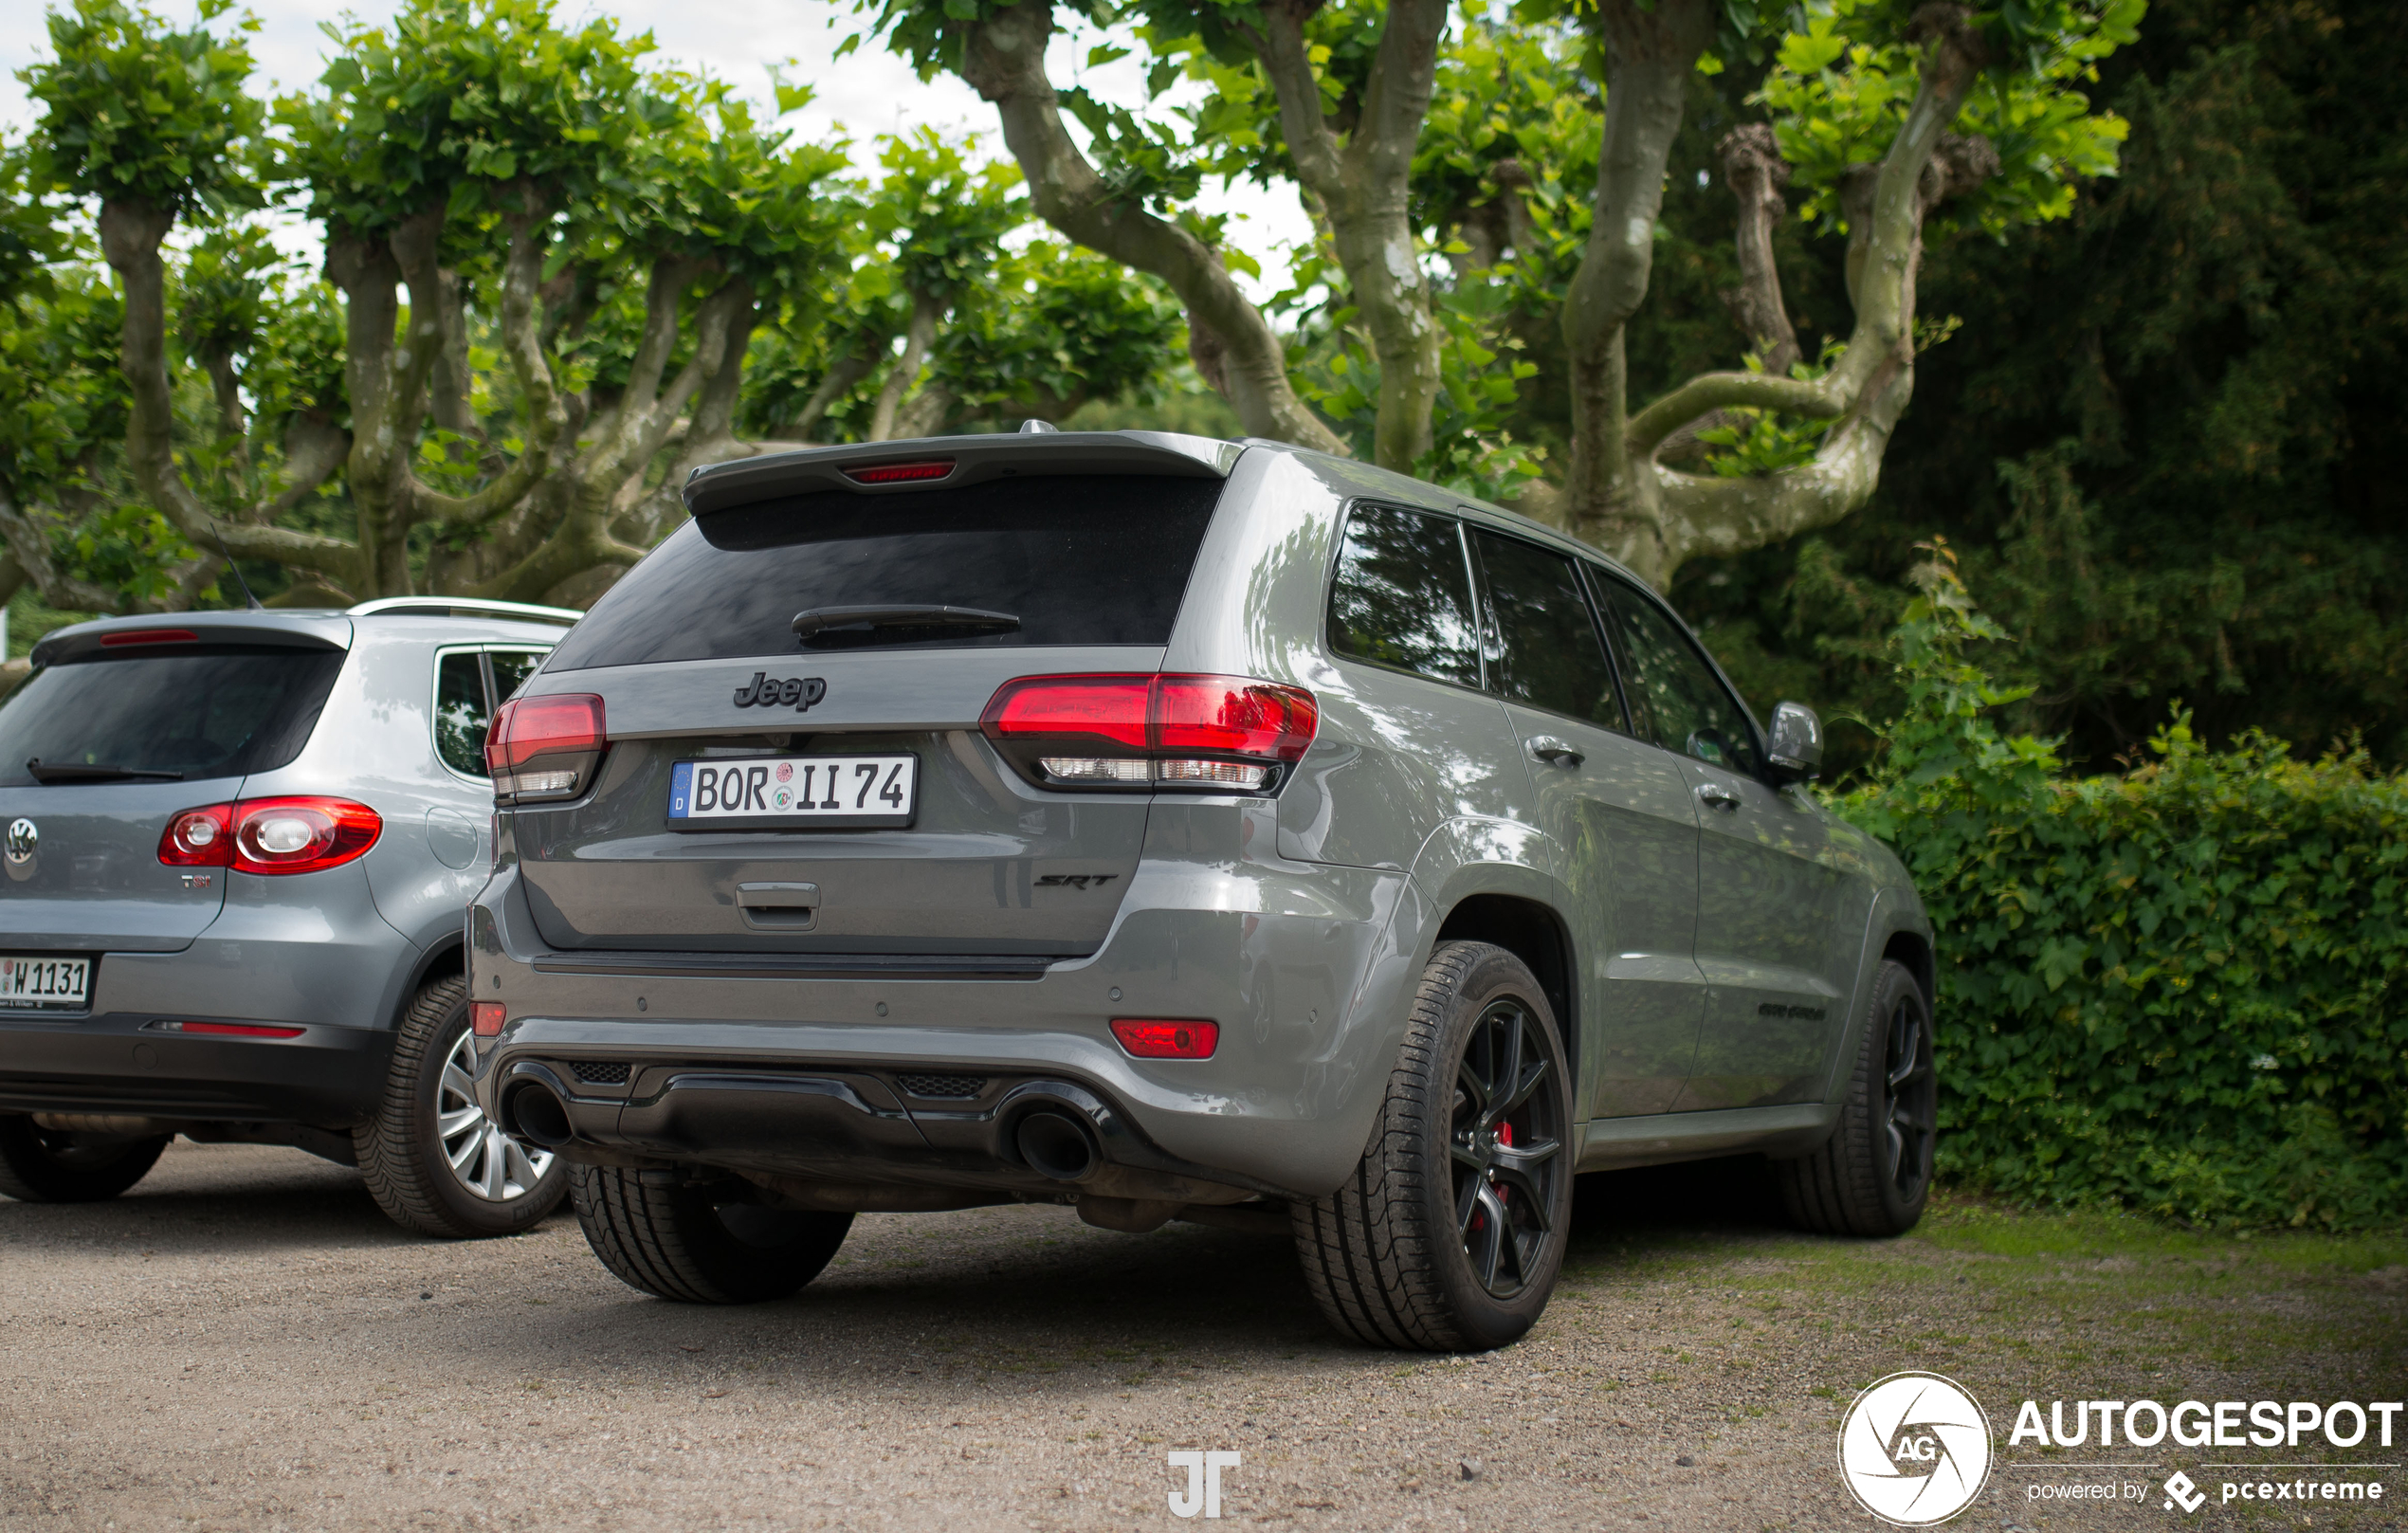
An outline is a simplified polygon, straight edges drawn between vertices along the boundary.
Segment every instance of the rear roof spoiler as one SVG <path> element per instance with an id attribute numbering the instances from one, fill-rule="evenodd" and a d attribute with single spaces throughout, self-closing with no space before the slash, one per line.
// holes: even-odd
<path id="1" fill-rule="evenodd" d="M 1139 475 L 1225 479 L 1245 448 L 1240 443 L 1148 430 L 953 436 L 797 450 L 708 465 L 693 471 L 682 492 L 688 510 L 698 516 L 769 500 L 832 490 L 870 495 L 952 488 L 1015 475 Z M 911 465 L 941 466 L 943 470 L 886 483 L 862 483 L 851 472 Z"/>
<path id="2" fill-rule="evenodd" d="M 337 650 L 350 648 L 353 624 L 341 614 L 319 612 L 276 612 L 239 610 L 179 612 L 94 621 L 55 630 L 34 646 L 28 659 L 38 667 L 100 656 L 130 657 L 148 654 L 171 654 L 193 646 L 241 645 Z"/>

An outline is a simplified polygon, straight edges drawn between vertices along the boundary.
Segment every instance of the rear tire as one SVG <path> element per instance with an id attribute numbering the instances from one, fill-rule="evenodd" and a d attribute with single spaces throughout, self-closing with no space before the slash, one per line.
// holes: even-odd
<path id="1" fill-rule="evenodd" d="M 1543 1311 L 1560 1271 L 1572 1196 L 1570 1083 L 1556 1021 L 1536 977 L 1515 955 L 1489 943 L 1441 943 L 1424 973 L 1371 1145 L 1347 1183 L 1327 1197 L 1291 1204 L 1293 1232 L 1307 1284 L 1335 1328 L 1369 1345 L 1438 1351 L 1480 1351 L 1509 1344 L 1524 1334 Z"/>
<path id="2" fill-rule="evenodd" d="M 1805 1158 L 1773 1162 L 1788 1216 L 1801 1228 L 1825 1234 L 1887 1237 L 1904 1233 L 1918 1222 L 1929 1195 L 1936 1137 L 1936 1071 L 1930 1007 L 1910 971 L 1893 960 L 1881 964 L 1835 1130 L 1826 1144 Z"/>
<path id="3" fill-rule="evenodd" d="M 42 1129 L 26 1114 L 0 1115 L 0 1192 L 18 1201 L 59 1203 L 103 1201 L 120 1195 L 147 1175 L 174 1136 L 168 1135 L 124 1140 Z"/>
<path id="4" fill-rule="evenodd" d="M 369 1191 L 389 1217 L 415 1232 L 439 1238 L 469 1238 L 515 1233 L 555 1213 L 567 1190 L 563 1162 L 508 1141 L 483 1117 L 469 1087 L 467 981 L 462 975 L 433 978 L 421 987 L 398 1026 L 385 1092 L 374 1120 L 354 1131 L 355 1154 Z"/>
<path id="5" fill-rule="evenodd" d="M 591 1248 L 615 1276 L 641 1292 L 674 1302 L 728 1305 L 756 1303 L 790 1297 L 820 1273 L 840 1249 L 855 1217 L 849 1213 L 779 1211 L 757 1203 L 718 1201 L 709 1187 L 693 1184 L 683 1172 L 576 1165 L 569 1172 L 572 1200 Z"/>

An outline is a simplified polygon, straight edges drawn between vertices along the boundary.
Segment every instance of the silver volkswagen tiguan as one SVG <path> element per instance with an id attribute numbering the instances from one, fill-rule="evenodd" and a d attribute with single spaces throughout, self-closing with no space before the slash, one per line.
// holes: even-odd
<path id="1" fill-rule="evenodd" d="M 0 1192 L 29 1201 L 116 1196 L 146 1174 L 171 1138 L 295 1144 L 359 1169 L 393 1218 L 426 1233 L 459 1237 L 521 1229 L 558 1204 L 561 1169 L 498 1133 L 472 1098 L 462 910 L 488 874 L 491 794 L 482 757 L 489 718 L 579 614 L 518 605 L 394 597 L 338 611 L 221 611 L 113 619 L 59 630 L 35 647 L 32 673 L 0 713 Z"/>
<path id="2" fill-rule="evenodd" d="M 1444 1350 L 1498 1346 L 1532 1324 L 1559 1274 L 1575 1172 L 1744 1152 L 1773 1157 L 1796 1217 L 1823 1232 L 1894 1234 L 1919 1217 L 1930 1176 L 1934 1116 L 1931 930 L 1900 863 L 1808 794 L 1821 749 L 1814 714 L 1784 703 L 1762 729 L 1679 619 L 1642 583 L 1539 524 L 1395 474 L 1280 446 L 1122 431 L 970 437 L 794 452 L 702 470 L 685 490 L 694 517 L 609 593 L 501 714 L 488 747 L 500 812 L 495 874 L 469 910 L 480 1097 L 506 1132 L 569 1160 L 575 1206 L 596 1254 L 630 1286 L 673 1300 L 735 1303 L 790 1294 L 830 1261 L 855 1214 L 1058 1199 L 1096 1225 L 1139 1232 L 1176 1218 L 1289 1230 L 1327 1318 L 1364 1342 Z"/>

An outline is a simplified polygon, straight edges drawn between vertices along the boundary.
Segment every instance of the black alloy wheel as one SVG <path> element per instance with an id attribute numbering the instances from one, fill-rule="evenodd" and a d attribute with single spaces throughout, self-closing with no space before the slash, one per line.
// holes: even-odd
<path id="1" fill-rule="evenodd" d="M 1561 1232 L 1551 1212 L 1557 1207 L 1557 1179 L 1564 1175 L 1563 1125 L 1556 1120 L 1559 1093 L 1540 1088 L 1547 1083 L 1550 1055 L 1533 1031 L 1543 1027 L 1519 1000 L 1509 996 L 1493 1001 L 1475 1021 L 1456 1069 L 1450 1118 L 1450 1150 L 1456 1231 L 1474 1276 L 1492 1298 L 1510 1302 L 1557 1268 Z"/>
<path id="2" fill-rule="evenodd" d="M 1889 1012 L 1886 1029 L 1887 1166 L 1890 1188 L 1901 1204 L 1920 1204 L 1932 1177 L 1937 1122 L 1937 1083 L 1930 1019 L 1917 993 L 1899 995 Z"/>
<path id="3" fill-rule="evenodd" d="M 1914 1227 L 1930 1195 L 1938 1129 L 1938 1082 L 1931 1005 L 1910 970 L 1885 959 L 1874 977 L 1870 1000 L 1855 1031 L 1850 1072 L 1843 1087 L 1837 1122 L 1825 1142 L 1802 1156 L 1774 1161 L 1775 1176 L 1791 1219 L 1803 1228 L 1831 1235 L 1894 1236 Z"/>

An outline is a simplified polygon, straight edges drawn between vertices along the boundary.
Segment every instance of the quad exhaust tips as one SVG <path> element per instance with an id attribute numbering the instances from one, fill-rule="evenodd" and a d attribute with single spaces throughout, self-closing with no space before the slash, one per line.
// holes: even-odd
<path id="1" fill-rule="evenodd" d="M 1053 1180 L 1075 1183 L 1089 1179 L 1102 1165 L 1102 1155 L 1091 1129 L 1065 1113 L 1040 1108 L 1019 1119 L 1013 1141 L 1021 1159 L 1030 1168 Z"/>

